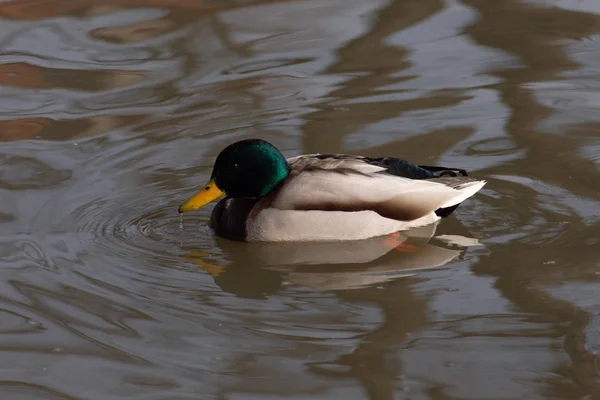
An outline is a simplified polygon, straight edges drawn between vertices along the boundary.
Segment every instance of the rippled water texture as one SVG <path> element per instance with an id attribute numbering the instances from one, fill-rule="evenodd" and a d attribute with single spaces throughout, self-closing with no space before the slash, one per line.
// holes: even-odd
<path id="1" fill-rule="evenodd" d="M 231 399 L 567 399 L 588 400 L 600 398 L 600 6 L 597 0 L 305 0 L 289 1 L 11 0 L 0 3 L 0 399 Z M 376 239 L 353 244 L 251 245 L 215 238 L 206 227 L 212 206 L 185 216 L 181 230 L 176 207 L 206 181 L 216 154 L 228 143 L 251 136 L 268 139 L 288 155 L 335 152 L 398 156 L 417 162 L 465 168 L 489 184 L 441 224 L 398 236 L 391 243 Z"/>

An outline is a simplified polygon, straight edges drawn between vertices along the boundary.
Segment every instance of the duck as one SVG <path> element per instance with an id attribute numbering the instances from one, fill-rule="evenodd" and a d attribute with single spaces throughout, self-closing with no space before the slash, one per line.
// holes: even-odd
<path id="1" fill-rule="evenodd" d="M 481 190 L 487 181 L 470 177 L 464 169 L 418 165 L 396 157 L 370 157 L 346 154 L 306 154 L 287 158 L 272 144 L 262 139 L 253 138 L 237 141 L 225 147 L 216 157 L 210 178 L 200 191 L 181 204 L 178 210 L 180 214 L 196 210 L 216 200 L 221 200 L 214 206 L 208 225 L 217 236 L 232 240 L 248 242 L 323 242 L 360 240 L 388 235 L 435 223 L 451 215 L 461 203 Z"/>

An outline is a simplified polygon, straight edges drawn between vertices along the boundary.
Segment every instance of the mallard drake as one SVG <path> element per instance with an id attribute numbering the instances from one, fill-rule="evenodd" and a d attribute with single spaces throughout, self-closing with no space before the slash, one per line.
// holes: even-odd
<path id="1" fill-rule="evenodd" d="M 322 154 L 302 155 L 286 159 L 276 147 L 262 139 L 247 139 L 230 144 L 217 156 L 210 179 L 200 191 L 179 207 L 179 213 L 192 211 L 225 196 L 214 208 L 209 224 L 218 236 L 236 240 L 272 242 L 283 241 L 320 241 L 359 240 L 388 234 L 430 224 L 450 215 L 464 200 L 472 196 L 485 185 L 486 181 L 473 179 L 462 169 L 416 165 L 401 159 L 389 157 L 377 158 L 340 154 Z"/>

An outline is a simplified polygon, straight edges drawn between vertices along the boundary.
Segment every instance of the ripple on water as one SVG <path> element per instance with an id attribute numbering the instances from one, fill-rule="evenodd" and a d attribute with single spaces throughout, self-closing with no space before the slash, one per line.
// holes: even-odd
<path id="1" fill-rule="evenodd" d="M 35 158 L 5 154 L 0 154 L 0 188 L 11 190 L 16 190 L 35 189 L 45 187 L 53 186 L 71 177 L 70 171 L 66 170 L 55 169 L 43 162 Z"/>
<path id="2" fill-rule="evenodd" d="M 38 333 L 44 330 L 44 328 L 41 324 L 25 315 L 24 315 L 17 311 L 6 309 L 0 309 L 0 319 L 2 323 L 0 327 L 0 335 L 18 335 Z"/>
<path id="3" fill-rule="evenodd" d="M 179 259 L 178 249 L 184 237 L 189 240 L 191 233 L 196 240 L 203 241 L 204 237 L 200 229 L 196 229 L 202 222 L 201 214 L 186 217 L 182 229 L 180 217 L 177 211 L 177 206 L 171 203 L 165 204 L 165 200 L 168 196 L 163 197 L 159 194 L 147 192 L 147 194 L 139 193 L 134 196 L 130 193 L 104 198 L 95 199 L 77 209 L 71 216 L 77 222 L 78 230 L 92 234 L 94 244 L 98 246 L 97 251 L 106 251 L 124 258 L 129 257 L 159 257 L 163 259 Z"/>
<path id="4" fill-rule="evenodd" d="M 251 61 L 253 62 L 240 63 L 232 67 L 224 69 L 222 73 L 225 75 L 234 74 L 249 74 L 261 72 L 268 70 L 277 70 L 277 68 L 287 67 L 288 66 L 306 63 L 313 61 L 313 58 L 283 58 L 279 59 L 273 58 L 268 58 L 270 59 Z"/>
<path id="5" fill-rule="evenodd" d="M 200 270 L 197 265 L 187 262 L 184 257 L 185 252 L 181 246 L 191 244 L 201 248 L 212 248 L 212 234 L 205 228 L 208 210 L 185 216 L 182 230 L 180 226 L 180 216 L 177 211 L 178 204 L 171 199 L 182 199 L 189 194 L 174 194 L 170 186 L 158 183 L 125 188 L 95 198 L 81 199 L 79 205 L 69 215 L 69 225 L 74 224 L 81 241 L 84 274 L 116 286 L 134 296 L 141 295 L 162 303 L 166 306 L 190 309 L 195 305 L 185 306 L 184 301 L 173 293 L 192 293 L 213 284 L 212 279 Z"/>

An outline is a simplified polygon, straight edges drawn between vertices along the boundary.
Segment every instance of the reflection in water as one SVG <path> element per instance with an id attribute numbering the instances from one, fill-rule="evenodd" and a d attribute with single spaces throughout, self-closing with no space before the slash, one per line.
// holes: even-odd
<path id="1" fill-rule="evenodd" d="M 287 283 L 298 284 L 321 290 L 336 290 L 353 289 L 385 283 L 390 280 L 414 275 L 419 270 L 443 266 L 460 255 L 462 251 L 445 248 L 428 243 L 434 235 L 437 223 L 425 227 L 381 238 L 348 242 L 308 243 L 242 243 L 216 238 L 217 244 L 222 253 L 231 255 L 227 265 L 221 266 L 209 264 L 210 255 L 202 251 L 189 250 L 184 257 L 214 276 L 217 284 L 224 290 L 244 297 L 254 288 L 261 296 L 267 293 L 263 291 L 262 284 L 257 287 L 248 287 L 248 277 L 252 276 L 255 281 L 262 282 L 261 275 L 268 284 L 264 286 L 279 289 L 280 285 L 272 286 L 271 278 L 276 276 Z M 457 236 L 446 240 L 452 243 L 473 243 L 470 239 Z"/>
<path id="2" fill-rule="evenodd" d="M 597 108 L 599 4 L 591 1 L 378 0 L 212 1 L 112 0 L 69 2 L 53 0 L 17 0 L 0 3 L 0 257 L 3 266 L 0 287 L 1 398 L 112 399 L 263 398 L 476 399 L 599 398 L 598 378 L 598 263 L 599 221 Z M 226 144 L 248 137 L 263 137 L 286 154 L 340 152 L 377 156 L 391 154 L 426 164 L 461 165 L 489 183 L 477 198 L 441 224 L 401 235 L 348 244 L 274 245 L 233 243 L 213 236 L 206 226 L 211 208 L 186 217 L 181 231 L 176 209 L 192 185 L 205 182 L 215 157 Z"/>

